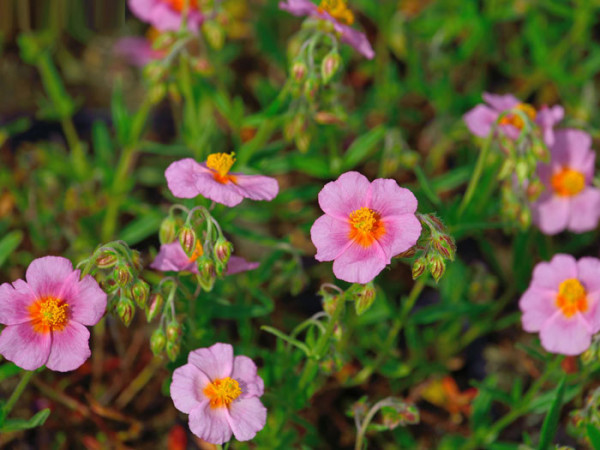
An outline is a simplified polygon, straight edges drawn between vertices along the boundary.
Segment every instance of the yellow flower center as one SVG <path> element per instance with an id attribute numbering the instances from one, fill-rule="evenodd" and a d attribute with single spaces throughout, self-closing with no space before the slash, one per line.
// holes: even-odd
<path id="1" fill-rule="evenodd" d="M 322 0 L 319 5 L 318 10 L 321 13 L 326 12 L 339 22 L 343 24 L 349 25 L 353 24 L 355 20 L 354 15 L 351 10 L 347 6 L 345 0 Z"/>
<path id="2" fill-rule="evenodd" d="M 69 305 L 62 300 L 54 297 L 46 297 L 38 300 L 28 307 L 34 331 L 41 333 L 46 333 L 52 331 L 60 331 L 65 328 L 68 322 L 68 311 Z"/>
<path id="3" fill-rule="evenodd" d="M 213 153 L 208 156 L 206 164 L 208 168 L 212 169 L 215 173 L 214 176 L 215 180 L 221 183 L 225 184 L 231 181 L 235 182 L 235 176 L 228 175 L 228 173 L 235 161 L 234 153 L 229 154 L 225 153 Z"/>
<path id="4" fill-rule="evenodd" d="M 588 305 L 585 288 L 577 279 L 571 278 L 562 282 L 559 287 L 559 292 L 556 298 L 556 304 L 562 311 L 565 317 L 569 318 L 578 312 L 586 312 L 588 309 Z"/>
<path id="5" fill-rule="evenodd" d="M 211 408 L 227 407 L 237 398 L 243 393 L 239 385 L 238 381 L 230 377 L 225 378 L 215 380 L 204 388 L 203 392 L 209 399 Z"/>
<path id="6" fill-rule="evenodd" d="M 192 263 L 196 261 L 197 259 L 203 255 L 203 248 L 199 241 L 200 240 L 196 240 L 195 248 L 194 251 L 188 260 L 188 263 Z"/>
<path id="7" fill-rule="evenodd" d="M 499 125 L 511 125 L 515 127 L 520 130 L 523 129 L 525 124 L 521 116 L 517 114 L 507 114 L 500 120 Z M 536 120 L 537 112 L 533 106 L 525 103 L 519 103 L 514 109 L 521 111 L 532 121 Z"/>
<path id="8" fill-rule="evenodd" d="M 569 168 L 564 168 L 552 175 L 551 181 L 551 185 L 556 194 L 560 196 L 566 196 L 564 197 L 574 196 L 581 192 L 585 187 L 585 177 L 583 173 Z"/>
<path id="9" fill-rule="evenodd" d="M 373 242 L 375 240 L 381 237 L 385 232 L 385 228 L 380 219 L 380 214 L 377 212 L 366 207 L 362 207 L 352 212 L 349 216 L 350 229 L 349 238 L 364 247 L 369 247 Z"/>
<path id="10" fill-rule="evenodd" d="M 174 10 L 180 13 L 182 12 L 185 6 L 185 0 L 163 0 L 163 2 L 167 4 L 169 6 Z M 197 0 L 188 0 L 188 4 L 189 8 L 190 11 L 194 10 L 198 10 L 198 4 Z"/>

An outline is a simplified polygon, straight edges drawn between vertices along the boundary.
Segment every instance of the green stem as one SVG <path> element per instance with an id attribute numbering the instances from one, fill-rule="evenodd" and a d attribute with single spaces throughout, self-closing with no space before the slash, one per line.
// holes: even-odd
<path id="1" fill-rule="evenodd" d="M 355 385 L 364 383 L 371 375 L 384 361 L 396 341 L 398 335 L 404 326 L 406 320 L 413 308 L 419 296 L 423 290 L 426 284 L 427 277 L 423 276 L 417 280 L 403 305 L 399 316 L 395 319 L 386 339 L 374 363 L 362 369 L 353 380 L 348 384 Z"/>
<path id="2" fill-rule="evenodd" d="M 72 163 L 75 171 L 80 177 L 86 174 L 87 162 L 81 141 L 71 118 L 65 118 L 60 121 L 67 141 L 68 146 L 71 152 Z"/>
<path id="3" fill-rule="evenodd" d="M 492 142 L 495 130 L 493 129 L 485 141 L 484 145 L 479 154 L 473 174 L 459 208 L 458 213 L 461 216 L 472 199 L 480 179 Z"/>
<path id="4" fill-rule="evenodd" d="M 19 383 L 2 409 L 3 411 L 3 416 L 6 418 L 9 414 L 21 395 L 24 390 L 33 376 L 35 372 L 33 371 L 25 371 Z"/>
<path id="5" fill-rule="evenodd" d="M 357 436 L 355 444 L 355 450 L 360 450 L 362 449 L 364 437 L 366 433 L 368 426 L 378 411 L 383 407 L 391 405 L 390 398 L 386 398 L 376 403 L 369 411 L 357 430 Z"/>

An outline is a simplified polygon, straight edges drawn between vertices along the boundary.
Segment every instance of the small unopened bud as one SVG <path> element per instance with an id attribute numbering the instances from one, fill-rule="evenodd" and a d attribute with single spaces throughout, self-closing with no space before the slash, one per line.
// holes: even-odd
<path id="1" fill-rule="evenodd" d="M 428 269 L 434 279 L 436 283 L 440 280 L 443 275 L 445 271 L 445 265 L 444 258 L 438 255 L 434 254 L 429 254 L 427 262 Z"/>
<path id="2" fill-rule="evenodd" d="M 108 294 L 111 294 L 115 292 L 119 289 L 119 287 L 114 279 L 115 278 L 106 278 L 100 282 L 100 287 L 101 285 L 102 290 Z"/>
<path id="3" fill-rule="evenodd" d="M 326 55 L 322 62 L 321 67 L 321 74 L 324 84 L 327 84 L 333 77 L 337 72 L 341 64 L 341 59 L 340 54 L 334 51 Z"/>
<path id="4" fill-rule="evenodd" d="M 125 326 L 128 327 L 132 321 L 135 314 L 135 306 L 133 302 L 130 298 L 125 297 L 121 297 L 118 302 L 117 307 L 117 314 Z"/>
<path id="5" fill-rule="evenodd" d="M 417 258 L 413 264 L 412 269 L 412 276 L 413 280 L 415 280 L 421 276 L 425 271 L 427 266 L 426 259 L 424 256 L 419 256 L 421 257 Z"/>
<path id="6" fill-rule="evenodd" d="M 321 290 L 320 294 L 322 297 L 322 302 L 323 310 L 331 317 L 334 313 L 340 301 L 345 302 L 344 296 L 340 295 L 332 295 Z"/>
<path id="7" fill-rule="evenodd" d="M 207 292 L 211 291 L 217 278 L 215 263 L 210 257 L 204 255 L 198 259 L 198 267 L 199 273 L 197 278 L 199 283 L 203 290 Z"/>
<path id="8" fill-rule="evenodd" d="M 151 104 L 155 105 L 161 102 L 167 93 L 167 89 L 165 83 L 158 83 L 153 85 L 150 89 L 148 93 L 148 98 Z"/>
<path id="9" fill-rule="evenodd" d="M 306 153 L 309 149 L 312 138 L 311 134 L 308 130 L 304 129 L 299 131 L 296 135 L 294 140 L 296 145 L 298 149 L 301 153 Z"/>
<path id="10" fill-rule="evenodd" d="M 146 312 L 148 322 L 152 321 L 153 319 L 159 315 L 162 310 L 164 303 L 164 299 L 163 295 L 159 292 L 153 293 L 150 297 L 149 302 L 149 306 Z"/>
<path id="11" fill-rule="evenodd" d="M 144 67 L 143 73 L 144 77 L 152 84 L 155 84 L 160 82 L 166 74 L 166 70 L 162 62 L 151 62 Z"/>
<path id="12" fill-rule="evenodd" d="M 320 124 L 326 124 L 324 125 L 333 124 L 342 124 L 344 123 L 342 119 L 336 115 L 330 112 L 326 111 L 318 111 L 314 116 L 315 121 Z"/>
<path id="13" fill-rule="evenodd" d="M 162 328 L 157 328 L 152 334 L 150 341 L 150 346 L 152 353 L 156 356 L 160 355 L 164 349 L 167 341 L 165 334 Z"/>
<path id="14" fill-rule="evenodd" d="M 305 63 L 301 61 L 295 61 L 292 66 L 291 69 L 291 74 L 294 81 L 299 83 L 303 81 L 308 71 L 307 67 Z"/>
<path id="15" fill-rule="evenodd" d="M 340 323 L 339 322 L 335 324 L 333 334 L 333 338 L 338 341 L 341 341 L 343 337 L 343 329 Z"/>
<path id="16" fill-rule="evenodd" d="M 416 252 L 416 248 L 413 246 L 407 250 L 395 256 L 398 258 L 410 258 L 414 256 Z"/>
<path id="17" fill-rule="evenodd" d="M 450 236 L 445 234 L 441 234 L 436 237 L 433 241 L 433 245 L 440 255 L 449 260 L 452 261 L 454 260 L 456 250 L 456 246 L 453 240 Z"/>
<path id="18" fill-rule="evenodd" d="M 181 325 L 177 322 L 173 320 L 167 325 L 166 330 L 166 337 L 168 342 L 178 342 L 180 339 L 182 334 L 182 330 Z"/>
<path id="19" fill-rule="evenodd" d="M 177 233 L 177 224 L 176 219 L 172 216 L 167 216 L 161 223 L 159 230 L 159 239 L 161 244 L 167 244 L 172 243 L 176 239 Z"/>
<path id="20" fill-rule="evenodd" d="M 116 252 L 112 249 L 106 249 L 99 253 L 95 260 L 95 264 L 98 268 L 103 269 L 111 268 L 118 262 L 118 258 Z"/>
<path id="21" fill-rule="evenodd" d="M 148 298 L 150 289 L 149 284 L 139 278 L 134 284 L 131 290 L 131 295 L 138 307 L 145 308 L 147 303 Z"/>
<path id="22" fill-rule="evenodd" d="M 203 33 L 207 41 L 212 48 L 216 50 L 220 50 L 223 47 L 225 39 L 225 34 L 223 29 L 216 21 L 208 20 L 203 23 L 202 28 Z"/>
<path id="23" fill-rule="evenodd" d="M 179 233 L 179 240 L 180 244 L 184 251 L 188 256 L 192 255 L 195 249 L 196 239 L 196 235 L 194 229 L 188 225 L 182 227 Z"/>
<path id="24" fill-rule="evenodd" d="M 319 83 L 318 79 L 313 77 L 314 78 L 310 78 L 305 82 L 304 87 L 304 95 L 309 101 L 313 101 L 316 99 L 319 88 Z"/>
<path id="25" fill-rule="evenodd" d="M 135 269 L 139 272 L 143 270 L 143 266 L 140 252 L 136 250 L 131 250 L 131 260 Z"/>
<path id="26" fill-rule="evenodd" d="M 125 287 L 132 280 L 132 276 L 130 268 L 124 264 L 119 264 L 115 269 L 114 273 L 116 284 L 120 287 Z"/>
<path id="27" fill-rule="evenodd" d="M 166 346 L 166 352 L 169 359 L 169 360 L 174 361 L 176 360 L 178 355 L 179 355 L 180 349 L 180 343 L 178 342 L 173 342 L 167 341 Z"/>
<path id="28" fill-rule="evenodd" d="M 361 315 L 369 309 L 372 305 L 376 297 L 376 291 L 374 287 L 372 281 L 357 290 L 354 296 L 355 306 L 355 310 L 357 315 Z"/>
<path id="29" fill-rule="evenodd" d="M 223 271 L 226 267 L 231 255 L 233 249 L 233 245 L 223 237 L 219 237 L 214 247 L 214 253 L 216 261 L 216 270 L 218 275 L 221 275 Z"/>
<path id="30" fill-rule="evenodd" d="M 391 406 L 386 406 L 381 410 L 383 425 L 392 430 L 399 426 L 403 426 L 409 424 L 415 424 L 419 422 L 419 410 L 413 405 L 409 405 L 401 401 L 397 401 Z"/>

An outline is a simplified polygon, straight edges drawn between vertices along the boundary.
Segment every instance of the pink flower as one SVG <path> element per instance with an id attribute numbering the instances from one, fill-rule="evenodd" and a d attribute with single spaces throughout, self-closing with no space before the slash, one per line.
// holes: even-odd
<path id="1" fill-rule="evenodd" d="M 572 129 L 563 129 L 556 132 L 554 144 L 549 148 L 551 157 L 549 164 L 539 164 L 537 172 L 546 190 L 532 206 L 533 211 L 533 222 L 546 234 L 552 235 L 566 229 L 579 233 L 595 229 L 600 218 L 600 190 L 591 186 L 594 173 L 595 153 L 591 148 L 591 139 L 590 135 L 580 130 Z"/>
<path id="2" fill-rule="evenodd" d="M 89 275 L 80 280 L 80 270 L 74 270 L 70 261 L 62 257 L 49 256 L 33 260 L 26 272 L 26 281 L 19 279 L 11 284 L 5 283 L 0 286 L 0 323 L 6 325 L 0 336 L 0 354 L 25 370 L 34 370 L 45 365 L 50 369 L 63 372 L 74 370 L 83 364 L 90 356 L 89 339 L 90 333 L 84 325 L 92 326 L 98 322 L 105 312 L 107 300 L 106 295 L 95 280 Z"/>
<path id="3" fill-rule="evenodd" d="M 196 264 L 196 259 L 202 255 L 202 247 L 197 246 L 197 249 L 191 257 L 188 257 L 178 241 L 161 245 L 160 250 L 150 267 L 160 271 L 169 271 L 198 273 L 198 268 Z M 242 272 L 256 269 L 260 264 L 256 262 L 249 262 L 241 257 L 231 256 L 228 262 L 227 269 L 225 275 L 231 275 Z"/>
<path id="4" fill-rule="evenodd" d="M 182 159 L 171 164 L 166 170 L 165 174 L 169 189 L 176 198 L 193 198 L 200 194 L 207 198 L 230 207 L 237 205 L 245 198 L 249 198 L 253 200 L 271 200 L 277 196 L 279 190 L 277 180 L 271 177 L 256 175 L 246 175 L 238 173 L 228 173 L 235 160 L 233 154 L 219 153 L 214 153 L 208 156 L 206 163 L 200 164 L 190 158 Z"/>
<path id="5" fill-rule="evenodd" d="M 354 14 L 348 9 L 344 0 L 322 0 L 318 7 L 309 0 L 287 0 L 279 3 L 280 9 L 287 11 L 296 16 L 303 16 L 308 15 L 325 21 L 331 24 L 333 28 L 341 37 L 342 42 L 350 45 L 367 58 L 372 59 L 375 55 L 374 51 L 365 34 L 350 27 L 354 22 Z"/>
<path id="6" fill-rule="evenodd" d="M 577 261 L 570 255 L 558 254 L 548 263 L 543 262 L 536 265 L 530 286 L 521 297 L 519 304 L 523 313 L 522 320 L 523 328 L 529 332 L 540 332 L 541 345 L 549 352 L 571 355 L 578 355 L 590 347 L 592 335 L 600 331 L 600 310 L 598 306 L 600 299 L 600 260 L 586 256 Z"/>
<path id="7" fill-rule="evenodd" d="M 151 24 L 152 26 L 161 31 L 176 31 L 181 27 L 182 17 L 182 12 L 185 4 L 185 0 L 128 0 L 129 7 L 134 14 L 141 20 Z M 189 0 L 189 9 L 187 19 L 188 27 L 190 31 L 197 32 L 199 27 L 204 21 L 204 17 L 200 11 L 198 4 L 198 0 Z"/>
<path id="8" fill-rule="evenodd" d="M 366 283 L 372 280 L 391 262 L 391 258 L 407 250 L 416 244 L 421 232 L 421 225 L 415 214 L 417 207 L 417 201 L 413 194 L 407 189 L 399 187 L 394 179 L 378 179 L 370 183 L 366 177 L 357 172 L 347 172 L 339 177 L 336 181 L 327 183 L 318 195 L 319 204 L 325 214 L 316 220 L 311 229 L 311 238 L 317 249 L 316 259 L 320 261 L 334 261 L 333 270 L 336 277 L 345 281 L 357 283 Z"/>
<path id="9" fill-rule="evenodd" d="M 245 356 L 234 357 L 231 344 L 217 343 L 208 348 L 203 348 L 190 352 L 187 364 L 176 369 L 173 374 L 173 379 L 170 389 L 172 399 L 177 409 L 189 415 L 189 427 L 194 434 L 209 443 L 222 444 L 230 440 L 233 434 L 238 441 L 246 441 L 252 439 L 265 425 L 267 411 L 259 399 L 263 394 L 264 390 L 263 380 L 258 376 L 256 366 L 251 359 Z"/>
<path id="10" fill-rule="evenodd" d="M 541 128 L 546 145 L 552 145 L 554 141 L 554 126 L 561 121 L 564 115 L 564 109 L 560 106 L 556 105 L 551 108 L 544 106 L 537 112 L 533 106 L 521 102 L 512 95 L 496 95 L 488 93 L 483 93 L 483 98 L 488 105 L 478 105 L 465 114 L 463 118 L 472 134 L 481 137 L 487 137 L 492 129 L 493 124 L 497 122 L 501 113 L 512 110 L 520 110 L 525 114 Z M 507 114 L 500 120 L 499 129 L 507 136 L 512 139 L 517 139 L 521 130 L 524 126 L 523 119 L 516 114 Z"/>
<path id="11" fill-rule="evenodd" d="M 160 59 L 165 56 L 165 52 L 152 49 L 152 42 L 146 38 L 130 36 L 119 39 L 114 48 L 115 52 L 127 60 L 132 66 L 143 66 L 154 60 Z"/>

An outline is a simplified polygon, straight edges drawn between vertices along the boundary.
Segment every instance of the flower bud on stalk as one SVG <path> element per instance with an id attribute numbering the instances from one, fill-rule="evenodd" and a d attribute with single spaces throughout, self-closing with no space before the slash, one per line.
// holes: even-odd
<path id="1" fill-rule="evenodd" d="M 231 255 L 233 249 L 233 245 L 223 237 L 219 237 L 214 247 L 214 252 L 216 263 L 216 273 L 220 276 L 226 268 Z"/>
<path id="2" fill-rule="evenodd" d="M 321 66 L 321 73 L 322 79 L 324 84 L 327 84 L 333 77 L 337 72 L 341 64 L 341 59 L 340 55 L 335 51 L 331 51 L 323 60 Z"/>
<path id="3" fill-rule="evenodd" d="M 195 231 L 188 225 L 184 225 L 179 233 L 179 241 L 181 246 L 187 255 L 190 256 L 192 255 L 195 249 L 196 237 Z"/>
<path id="4" fill-rule="evenodd" d="M 319 89 L 319 82 L 317 78 L 313 77 L 311 77 L 305 82 L 304 87 L 304 94 L 307 100 L 311 101 L 311 102 L 315 100 Z"/>
<path id="5" fill-rule="evenodd" d="M 167 325 L 166 330 L 166 337 L 168 342 L 179 342 L 180 339 L 182 335 L 182 329 L 180 324 L 174 320 Z"/>
<path id="6" fill-rule="evenodd" d="M 124 287 L 128 285 L 132 280 L 132 276 L 130 268 L 125 264 L 119 263 L 116 267 L 114 273 L 116 284 L 120 287 Z"/>
<path id="7" fill-rule="evenodd" d="M 426 265 L 426 260 L 425 256 L 419 256 L 421 257 L 417 258 L 413 264 L 412 269 L 412 276 L 413 280 L 415 280 L 421 276 L 425 271 L 427 266 Z"/>
<path id="8" fill-rule="evenodd" d="M 177 224 L 176 220 L 173 216 L 169 216 L 164 219 L 161 223 L 159 231 L 159 239 L 161 244 L 167 244 L 171 243 L 176 239 L 177 233 Z"/>
<path id="9" fill-rule="evenodd" d="M 352 297 L 355 302 L 355 310 L 357 315 L 361 315 L 369 309 L 372 305 L 376 297 L 376 291 L 372 282 L 361 286 L 356 290 L 356 291 Z"/>
<path id="10" fill-rule="evenodd" d="M 293 63 L 293 64 L 291 68 L 291 74 L 294 81 L 299 83 L 303 81 L 308 71 L 307 67 L 305 63 L 299 60 L 298 60 Z"/>
<path id="11" fill-rule="evenodd" d="M 108 294 L 111 294 L 115 292 L 119 289 L 119 287 L 113 277 L 107 277 L 107 278 L 101 281 L 100 284 L 101 288 Z"/>
<path id="12" fill-rule="evenodd" d="M 152 334 L 150 341 L 150 346 L 152 353 L 156 356 L 160 355 L 164 348 L 167 341 L 165 334 L 162 328 L 157 328 Z"/>
<path id="13" fill-rule="evenodd" d="M 106 249 L 99 253 L 95 260 L 95 264 L 98 268 L 103 269 L 107 269 L 113 267 L 118 262 L 118 258 L 116 252 L 112 249 Z"/>
<path id="14" fill-rule="evenodd" d="M 445 271 L 445 262 L 443 257 L 439 255 L 433 254 L 429 254 L 427 261 L 427 266 L 429 271 L 433 277 L 436 283 L 440 280 L 443 275 Z"/>
<path id="15" fill-rule="evenodd" d="M 163 295 L 159 292 L 153 293 L 150 297 L 149 302 L 149 306 L 146 312 L 147 320 L 149 323 L 156 317 L 160 314 L 164 305 L 164 299 Z"/>
<path id="16" fill-rule="evenodd" d="M 415 245 L 404 252 L 401 253 L 395 256 L 398 258 L 409 258 L 413 257 L 416 253 L 416 250 Z"/>
<path id="17" fill-rule="evenodd" d="M 131 250 L 131 260 L 135 269 L 135 270 L 139 272 L 143 270 L 143 266 L 140 252 L 136 250 Z"/>
<path id="18" fill-rule="evenodd" d="M 118 300 L 117 309 L 117 314 L 125 326 L 128 327 L 132 321 L 135 314 L 135 306 L 132 300 L 126 297 L 122 297 Z"/>
<path id="19" fill-rule="evenodd" d="M 204 255 L 200 258 L 199 258 L 197 263 L 199 272 L 197 278 L 200 285 L 206 292 L 210 292 L 213 287 L 217 277 L 215 263 L 210 257 Z"/>
<path id="20" fill-rule="evenodd" d="M 327 293 L 323 290 L 318 294 L 322 296 L 322 303 L 323 309 L 330 317 L 333 316 L 335 310 L 337 306 L 339 301 L 345 302 L 344 296 L 339 294 L 333 295 Z"/>
<path id="21" fill-rule="evenodd" d="M 145 308 L 147 303 L 148 298 L 150 289 L 149 285 L 145 281 L 138 279 L 134 284 L 131 290 L 131 295 L 138 307 Z"/>
<path id="22" fill-rule="evenodd" d="M 440 255 L 449 260 L 453 261 L 455 257 L 456 247 L 455 243 L 451 237 L 445 234 L 439 234 L 433 241 L 433 245 L 435 249 Z"/>
<path id="23" fill-rule="evenodd" d="M 166 352 L 168 357 L 170 361 L 175 361 L 180 351 L 180 343 L 178 342 L 173 342 L 167 341 L 166 346 Z"/>

